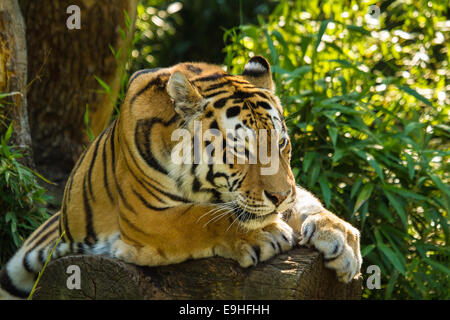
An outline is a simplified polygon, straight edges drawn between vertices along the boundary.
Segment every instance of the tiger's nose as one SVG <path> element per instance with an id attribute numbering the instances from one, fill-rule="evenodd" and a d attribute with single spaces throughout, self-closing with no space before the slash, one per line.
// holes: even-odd
<path id="1" fill-rule="evenodd" d="M 280 205 L 289 195 L 290 193 L 290 191 L 282 192 L 272 192 L 265 190 L 264 189 L 264 193 L 267 198 L 276 206 Z"/>

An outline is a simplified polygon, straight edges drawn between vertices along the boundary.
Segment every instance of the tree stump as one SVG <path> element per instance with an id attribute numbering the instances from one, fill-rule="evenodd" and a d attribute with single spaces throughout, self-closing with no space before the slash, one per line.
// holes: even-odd
<path id="1" fill-rule="evenodd" d="M 251 300 L 270 299 L 278 300 L 309 299 L 360 299 L 362 290 L 362 276 L 347 284 L 339 283 L 334 272 L 325 268 L 321 254 L 310 249 L 297 248 L 285 254 L 280 255 L 255 267 L 243 269 L 233 260 L 217 257 L 190 261 L 173 265 L 157 267 L 141 267 L 129 264 L 119 260 L 103 256 L 78 255 L 64 257 L 49 263 L 37 287 L 33 299 L 156 299 L 162 300 L 173 299 L 247 299 Z M 68 289 L 67 285 L 75 275 L 69 266 L 79 266 L 80 289 Z"/>

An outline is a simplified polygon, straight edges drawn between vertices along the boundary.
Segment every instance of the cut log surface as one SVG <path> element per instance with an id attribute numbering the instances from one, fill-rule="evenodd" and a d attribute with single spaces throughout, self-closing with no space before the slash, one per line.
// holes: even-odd
<path id="1" fill-rule="evenodd" d="M 361 299 L 362 281 L 361 276 L 348 284 L 339 283 L 334 272 L 324 267 L 322 256 L 316 251 L 305 248 L 297 248 L 257 266 L 246 269 L 240 267 L 235 261 L 219 257 L 189 261 L 179 264 L 157 267 L 141 267 L 103 256 L 78 255 L 64 257 L 48 263 L 32 299 L 211 299 L 265 299 L 283 300 L 304 299 Z M 69 266 L 79 266 L 80 289 L 68 289 L 67 283 L 71 281 L 75 275 Z"/>

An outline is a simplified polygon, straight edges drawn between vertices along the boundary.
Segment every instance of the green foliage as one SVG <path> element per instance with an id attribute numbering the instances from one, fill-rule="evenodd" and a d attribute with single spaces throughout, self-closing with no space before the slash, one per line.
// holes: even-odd
<path id="1" fill-rule="evenodd" d="M 85 132 L 88 137 L 89 141 L 92 142 L 95 140 L 95 136 L 90 125 L 89 118 L 89 106 L 90 105 L 86 104 L 86 110 L 85 108 L 84 118 Z"/>
<path id="2" fill-rule="evenodd" d="M 152 67 L 166 67 L 183 61 L 201 61 L 215 63 L 222 63 L 224 56 L 222 52 L 223 44 L 222 38 L 224 30 L 243 23 L 256 22 L 256 15 L 267 15 L 277 1 L 243 0 L 235 0 L 231 1 L 221 0 L 186 0 L 178 1 L 144 0 L 138 5 L 137 14 L 136 28 L 140 36 L 132 52 L 133 60 L 132 71 Z"/>
<path id="3" fill-rule="evenodd" d="M 142 33 L 138 31 L 133 33 L 133 27 L 128 12 L 124 10 L 123 14 L 124 16 L 124 29 L 119 26 L 118 29 L 122 42 L 127 44 L 117 50 L 115 50 L 110 44 L 109 49 L 116 62 L 117 70 L 120 76 L 119 81 L 118 92 L 113 91 L 112 86 L 94 74 L 94 77 L 102 89 L 96 91 L 101 94 L 107 95 L 112 104 L 114 104 L 114 111 L 111 119 L 117 118 L 120 113 L 120 107 L 125 99 L 128 81 L 130 76 L 130 74 L 132 51 L 138 41 L 142 37 Z M 92 131 L 89 122 L 89 113 L 88 106 L 87 104 L 84 116 L 85 131 L 88 137 L 91 142 L 96 138 Z M 127 38 L 132 35 L 131 41 Z"/>
<path id="4" fill-rule="evenodd" d="M 6 99 L 10 97 L 17 95 L 21 95 L 21 93 L 19 92 L 10 92 L 8 93 L 0 93 L 0 134 L 4 134 L 7 129 L 8 129 L 9 117 L 10 108 L 6 108 L 7 105 L 12 103 Z"/>
<path id="5" fill-rule="evenodd" d="M 49 217 L 46 211 L 45 205 L 49 199 L 45 194 L 45 189 L 38 185 L 36 177 L 43 178 L 38 174 L 29 168 L 23 165 L 19 161 L 22 155 L 15 147 L 7 144 L 11 137 L 12 133 L 12 125 L 10 125 L 5 134 L 0 140 L 0 265 L 4 264 L 11 255 L 21 246 L 23 241 L 41 224 Z"/>
<path id="6" fill-rule="evenodd" d="M 381 16 L 375 20 L 367 15 L 370 3 L 362 4 L 358 1 L 328 1 L 281 1 L 267 20 L 259 19 L 259 24 L 242 25 L 226 32 L 224 38 L 227 43 L 225 63 L 231 73 L 239 72 L 250 55 L 259 54 L 270 58 L 278 93 L 285 108 L 285 115 L 293 145 L 292 165 L 298 183 L 320 196 L 328 208 L 359 228 L 362 232 L 363 276 L 368 265 L 377 264 L 382 270 L 382 290 L 365 290 L 364 296 L 371 298 L 411 298 L 416 299 L 449 298 L 449 228 L 448 217 L 450 200 L 449 177 L 449 143 L 450 129 L 448 125 L 449 99 L 445 84 L 449 76 L 444 24 L 447 7 L 442 1 L 419 1 L 407 4 L 400 1 L 379 1 Z"/>

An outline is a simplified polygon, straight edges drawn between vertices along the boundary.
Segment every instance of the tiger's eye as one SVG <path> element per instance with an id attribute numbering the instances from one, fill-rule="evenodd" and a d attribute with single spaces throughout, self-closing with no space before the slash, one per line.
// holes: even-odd
<path id="1" fill-rule="evenodd" d="M 279 141 L 279 146 L 280 150 L 285 149 L 283 148 L 287 145 L 288 139 L 286 137 L 282 137 Z"/>

